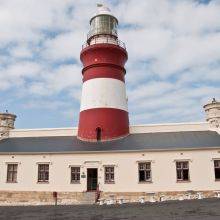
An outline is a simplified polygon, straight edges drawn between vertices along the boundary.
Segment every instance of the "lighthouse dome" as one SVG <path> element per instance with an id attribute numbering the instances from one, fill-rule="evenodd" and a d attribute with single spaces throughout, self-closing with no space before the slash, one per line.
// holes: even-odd
<path id="1" fill-rule="evenodd" d="M 105 5 L 101 4 L 97 4 L 97 8 L 98 10 L 96 14 L 95 15 L 105 14 L 110 15 L 112 15 L 113 16 L 110 9 Z"/>

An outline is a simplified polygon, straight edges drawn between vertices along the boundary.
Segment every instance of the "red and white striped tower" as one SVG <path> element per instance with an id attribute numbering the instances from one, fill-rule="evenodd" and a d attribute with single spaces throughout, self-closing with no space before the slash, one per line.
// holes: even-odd
<path id="1" fill-rule="evenodd" d="M 81 104 L 78 131 L 78 139 L 86 141 L 105 141 L 127 136 L 129 133 L 129 124 L 127 102 L 124 76 L 126 71 L 124 67 L 125 63 L 127 60 L 127 54 L 124 43 L 118 40 L 117 29 L 118 21 L 111 13 L 109 9 L 105 6 L 98 4 L 98 11 L 96 15 L 90 19 L 90 24 L 91 28 L 88 34 L 87 41 L 82 50 L 80 56 L 83 66 L 82 74 L 83 76 L 83 82 Z"/>

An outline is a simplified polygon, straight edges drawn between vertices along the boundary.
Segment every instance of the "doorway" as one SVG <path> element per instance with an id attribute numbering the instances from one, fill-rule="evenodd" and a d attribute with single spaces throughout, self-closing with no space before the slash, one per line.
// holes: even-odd
<path id="1" fill-rule="evenodd" d="M 101 129 L 102 128 L 98 127 L 96 129 L 96 137 L 97 141 L 100 141 L 101 139 Z"/>
<path id="2" fill-rule="evenodd" d="M 93 191 L 97 190 L 97 189 L 98 173 L 97 168 L 88 168 L 87 171 L 87 191 Z"/>

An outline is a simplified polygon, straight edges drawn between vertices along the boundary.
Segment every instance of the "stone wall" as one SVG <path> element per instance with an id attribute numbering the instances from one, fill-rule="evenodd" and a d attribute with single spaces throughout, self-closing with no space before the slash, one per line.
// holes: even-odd
<path id="1" fill-rule="evenodd" d="M 120 200 L 122 200 L 125 202 L 140 202 L 142 198 L 145 202 L 156 202 L 174 200 L 175 200 L 198 199 L 220 197 L 220 191 L 179 191 L 177 192 L 155 192 L 157 193 L 151 192 L 122 192 L 118 193 L 106 192 L 102 192 L 100 198 L 107 201 L 112 199 L 116 202 Z"/>
<path id="2" fill-rule="evenodd" d="M 209 103 L 205 105 L 204 106 L 205 111 L 206 115 L 206 121 L 208 121 L 210 125 L 211 128 L 220 128 L 220 103 L 218 100 L 217 102 L 215 98 L 213 98 L 212 102 Z"/>
<path id="3" fill-rule="evenodd" d="M 28 191 L 0 191 L 0 206 L 5 205 L 54 205 L 55 203 L 55 199 L 53 196 L 53 192 L 48 192 Z M 76 192 L 58 192 L 57 195 L 57 204 L 67 205 L 76 204 L 80 204 L 83 200 L 84 202 L 84 193 Z"/>
<path id="4" fill-rule="evenodd" d="M 0 112 L 0 140 L 4 138 L 7 138 L 9 135 L 9 131 L 12 129 L 14 129 L 14 124 L 16 117 L 16 115 L 8 113 L 9 112 L 3 113 Z"/>
<path id="5" fill-rule="evenodd" d="M 192 191 L 188 191 L 186 192 L 161 192 L 157 193 L 149 192 L 116 192 L 118 193 L 110 192 L 101 192 L 100 199 L 105 201 L 110 200 L 114 200 L 114 203 L 120 201 L 118 200 L 123 199 L 123 202 L 140 202 L 141 198 L 146 202 L 151 202 L 173 200 L 198 199 L 199 198 L 208 198 L 217 197 L 218 193 L 220 198 L 220 192 L 212 191 L 198 191 L 200 192 Z M 0 206 L 4 206 L 9 205 L 9 206 L 24 205 L 55 205 L 55 199 L 53 196 L 53 192 L 24 191 L 0 191 Z M 91 204 L 94 202 L 94 198 L 90 202 L 88 199 L 88 192 L 58 192 L 57 197 L 57 205 L 66 205 L 87 204 Z"/>

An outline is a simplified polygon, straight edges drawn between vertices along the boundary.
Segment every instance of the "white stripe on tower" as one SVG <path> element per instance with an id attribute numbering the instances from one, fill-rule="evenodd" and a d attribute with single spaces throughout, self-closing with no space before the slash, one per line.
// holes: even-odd
<path id="1" fill-rule="evenodd" d="M 82 111 L 95 108 L 113 108 L 128 111 L 126 96 L 126 94 L 125 83 L 120 80 L 111 78 L 95 78 L 87 81 L 83 83 L 81 105 L 80 111 Z"/>

